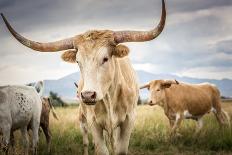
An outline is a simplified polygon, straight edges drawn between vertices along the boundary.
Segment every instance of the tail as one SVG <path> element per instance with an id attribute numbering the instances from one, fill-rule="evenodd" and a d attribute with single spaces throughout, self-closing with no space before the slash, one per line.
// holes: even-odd
<path id="1" fill-rule="evenodd" d="M 229 128 L 231 126 L 230 119 L 230 117 L 226 111 L 222 110 L 222 115 L 223 113 L 224 119 L 225 117 L 227 122 L 226 123 L 228 126 Z"/>
<path id="2" fill-rule="evenodd" d="M 53 105 L 52 104 L 50 100 L 50 98 L 48 98 L 49 103 L 53 116 L 56 120 L 60 120 L 59 119 L 57 115 Z"/>

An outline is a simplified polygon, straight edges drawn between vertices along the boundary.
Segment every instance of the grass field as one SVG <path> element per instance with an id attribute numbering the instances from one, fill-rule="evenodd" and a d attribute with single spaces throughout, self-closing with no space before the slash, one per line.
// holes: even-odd
<path id="1" fill-rule="evenodd" d="M 152 107 L 148 106 L 138 106 L 137 111 L 137 118 L 135 128 L 131 136 L 129 151 L 129 155 L 142 155 L 165 154 L 186 154 L 190 155 L 201 154 L 232 154 L 232 130 L 228 128 L 224 129 L 220 129 L 213 114 L 209 114 L 204 117 L 204 126 L 201 132 L 198 136 L 194 136 L 195 126 L 196 125 L 194 121 L 188 120 L 183 121 L 179 132 L 183 135 L 180 137 L 170 138 L 168 134 L 170 130 L 168 121 L 164 114 L 162 109 L 157 106 Z M 52 143 L 52 154 L 57 155 L 82 155 L 82 137 L 79 128 L 79 124 L 77 120 L 77 115 L 78 107 L 72 106 L 73 107 L 59 108 L 55 108 L 61 120 L 57 121 L 51 116 L 51 128 L 53 136 Z M 46 155 L 46 144 L 44 136 L 41 134 L 40 138 L 39 149 L 39 155 Z M 226 102 L 222 104 L 224 108 L 232 117 L 232 102 Z M 21 152 L 20 149 L 22 147 L 20 142 L 17 138 L 17 152 Z M 94 145 L 90 144 L 90 154 L 93 154 L 93 146 Z"/>

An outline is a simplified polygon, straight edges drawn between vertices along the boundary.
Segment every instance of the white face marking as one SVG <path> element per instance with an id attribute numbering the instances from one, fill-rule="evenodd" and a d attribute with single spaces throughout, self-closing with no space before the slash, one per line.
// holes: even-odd
<path id="1" fill-rule="evenodd" d="M 83 54 L 85 52 L 81 52 L 77 53 L 77 57 L 76 58 L 78 62 L 83 80 L 84 82 L 83 88 L 81 92 L 89 91 L 94 92 L 97 94 L 96 99 L 97 101 L 102 99 L 105 95 L 111 83 L 114 74 L 113 70 L 112 65 L 110 65 L 110 55 L 107 47 L 102 47 L 99 49 L 97 49 L 90 54 L 87 55 Z M 103 58 L 108 58 L 109 62 L 103 63 Z"/>

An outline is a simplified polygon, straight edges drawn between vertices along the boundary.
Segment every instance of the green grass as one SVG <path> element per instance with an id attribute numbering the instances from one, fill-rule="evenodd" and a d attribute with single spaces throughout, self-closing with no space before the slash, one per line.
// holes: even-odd
<path id="1" fill-rule="evenodd" d="M 187 120 L 183 121 L 179 132 L 183 136 L 179 137 L 169 138 L 170 129 L 168 120 L 165 116 L 162 109 L 156 106 L 152 107 L 148 106 L 139 106 L 137 109 L 137 117 L 135 127 L 131 136 L 129 150 L 129 155 L 135 155 L 172 154 L 188 154 L 193 155 L 198 154 L 202 155 L 227 154 L 232 154 L 232 130 L 229 128 L 220 129 L 213 114 L 207 114 L 204 118 L 204 126 L 199 135 L 194 135 L 195 127 L 196 123 L 191 120 Z M 60 120 L 56 121 L 51 115 L 51 125 L 50 125 L 53 136 L 52 143 L 52 154 L 57 155 L 78 155 L 82 154 L 82 138 L 79 127 L 78 116 L 78 107 L 73 106 L 69 107 L 56 109 Z M 41 133 L 39 147 L 39 155 L 46 155 L 46 143 L 43 135 Z M 229 112 L 230 116 L 232 113 L 232 103 L 228 102 L 223 104 L 224 109 Z M 17 148 L 17 152 L 21 152 L 22 147 L 17 134 L 17 139 L 18 143 Z M 90 149 L 90 154 L 93 154 L 93 144 L 90 144 L 89 151 Z"/>
<path id="2" fill-rule="evenodd" d="M 179 137 L 170 138 L 169 134 L 170 130 L 168 123 L 163 117 L 163 112 L 159 108 L 147 109 L 147 107 L 142 107 L 144 111 L 148 111 L 154 114 L 149 116 L 148 112 L 146 112 L 146 117 L 142 119 L 138 118 L 139 119 L 131 138 L 130 149 L 131 154 L 161 154 L 159 153 L 166 154 L 196 154 L 194 153 L 201 154 L 215 154 L 220 153 L 227 154 L 232 154 L 232 138 L 231 129 L 220 129 L 213 115 L 205 116 L 204 121 L 205 125 L 199 135 L 194 135 L 195 129 L 195 122 L 190 120 L 184 120 L 179 131 L 179 132 L 183 136 Z M 139 123 L 144 122 L 141 124 Z"/>

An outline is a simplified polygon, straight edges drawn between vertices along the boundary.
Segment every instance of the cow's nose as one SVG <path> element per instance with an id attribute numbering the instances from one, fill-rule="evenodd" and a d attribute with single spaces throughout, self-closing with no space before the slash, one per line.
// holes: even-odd
<path id="1" fill-rule="evenodd" d="M 85 92 L 81 92 L 81 98 L 85 100 L 90 100 L 91 101 L 96 99 L 96 92 L 94 91 L 83 91 Z"/>

